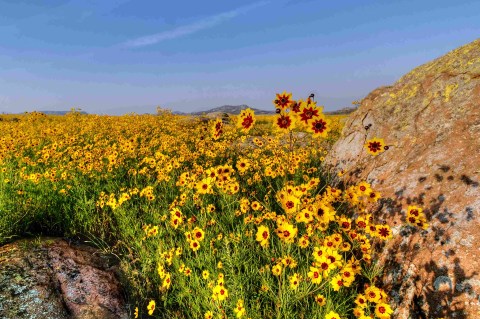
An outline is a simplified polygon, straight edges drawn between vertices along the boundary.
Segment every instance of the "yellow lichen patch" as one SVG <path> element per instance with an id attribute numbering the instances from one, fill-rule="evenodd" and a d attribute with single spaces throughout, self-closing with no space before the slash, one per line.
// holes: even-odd
<path id="1" fill-rule="evenodd" d="M 458 83 L 454 83 L 454 84 L 447 85 L 445 88 L 444 95 L 445 99 L 444 100 L 445 102 L 449 102 L 451 98 L 451 97 L 454 92 L 458 87 Z"/>
<path id="2" fill-rule="evenodd" d="M 389 106 L 394 105 L 397 100 L 397 94 L 396 94 L 392 92 L 389 94 L 389 98 L 386 102 L 386 105 Z"/>
<path id="3" fill-rule="evenodd" d="M 416 84 L 414 85 L 408 90 L 406 94 L 407 94 L 407 99 L 411 99 L 412 97 L 416 96 L 417 92 L 418 92 L 419 86 L 420 85 Z"/>

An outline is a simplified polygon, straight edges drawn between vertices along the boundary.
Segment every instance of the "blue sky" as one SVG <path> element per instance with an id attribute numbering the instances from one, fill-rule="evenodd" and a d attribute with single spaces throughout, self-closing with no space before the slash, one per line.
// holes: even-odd
<path id="1" fill-rule="evenodd" d="M 352 101 L 363 97 L 378 86 L 391 84 L 410 70 L 480 37 L 480 1 L 406 0 L 385 1 L 351 0 L 342 1 L 304 0 L 204 0 L 200 1 L 126 0 L 0 0 L 0 111 L 13 113 L 37 110 L 67 110 L 74 106 L 90 113 L 113 114 L 154 112 L 157 105 L 177 111 L 196 111 L 227 104 L 244 104 L 263 109 L 273 108 L 275 94 L 283 91 L 292 92 L 295 99 L 307 97 L 312 92 L 327 111 L 351 105 Z"/>

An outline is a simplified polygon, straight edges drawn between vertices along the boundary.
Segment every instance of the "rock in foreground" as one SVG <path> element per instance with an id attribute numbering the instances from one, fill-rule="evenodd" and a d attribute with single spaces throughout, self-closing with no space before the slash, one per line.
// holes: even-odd
<path id="1" fill-rule="evenodd" d="M 419 67 L 404 76 L 392 86 L 378 88 L 361 101 L 360 107 L 347 120 L 341 138 L 327 158 L 327 163 L 336 170 L 345 170 L 347 180 L 356 181 L 366 180 L 384 196 L 392 199 L 382 201 L 379 207 L 380 218 L 385 220 L 391 225 L 405 223 L 405 211 L 409 204 L 423 207 L 430 224 L 428 231 L 395 228 L 398 235 L 389 243 L 385 261 L 387 267 L 384 283 L 392 292 L 392 302 L 397 308 L 395 318 L 480 318 L 480 92 L 480 39 Z M 376 157 L 367 154 L 363 145 L 365 141 L 374 137 L 383 138 L 389 149 Z"/>
<path id="2" fill-rule="evenodd" d="M 69 318 L 82 319 L 98 319 L 129 318 L 118 280 L 116 278 L 110 261 L 95 254 L 96 250 L 90 247 L 82 245 L 69 245 L 66 241 L 59 239 L 23 240 L 0 247 L 0 318 L 57 319 Z"/>

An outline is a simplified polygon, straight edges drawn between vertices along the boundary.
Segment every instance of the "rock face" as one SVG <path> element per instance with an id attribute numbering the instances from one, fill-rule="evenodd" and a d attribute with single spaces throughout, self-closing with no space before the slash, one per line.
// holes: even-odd
<path id="1" fill-rule="evenodd" d="M 387 199 L 381 201 L 377 208 L 378 216 L 393 226 L 396 234 L 387 246 L 383 261 L 386 266 L 386 273 L 383 279 L 385 287 L 392 290 L 392 304 L 397 307 L 395 318 L 473 318 L 480 318 L 480 77 L 480 40 L 476 40 L 439 58 L 412 70 L 393 85 L 376 89 L 363 99 L 359 108 L 348 118 L 340 139 L 325 161 L 334 170 L 345 170 L 345 179 L 355 182 L 366 180 Z M 405 211 L 409 204 L 423 207 L 430 224 L 428 231 L 400 227 L 405 221 Z M 364 147 L 365 140 L 375 137 L 383 138 L 389 149 L 375 157 L 368 155 Z"/>
<path id="2" fill-rule="evenodd" d="M 92 319 L 129 318 L 120 286 L 116 278 L 110 261 L 93 254 L 97 251 L 90 247 L 82 245 L 72 246 L 62 239 L 44 239 L 42 240 L 23 240 L 0 247 L 0 318 L 10 319 L 17 318 L 40 319 L 61 319 L 65 318 Z"/>

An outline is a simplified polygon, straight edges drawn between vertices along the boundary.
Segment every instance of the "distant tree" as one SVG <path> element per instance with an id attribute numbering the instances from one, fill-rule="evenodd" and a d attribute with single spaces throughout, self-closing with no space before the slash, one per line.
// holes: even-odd
<path id="1" fill-rule="evenodd" d="M 173 112 L 170 109 L 166 108 L 162 108 L 161 106 L 157 106 L 156 109 L 156 114 L 159 115 L 163 115 L 170 114 Z"/>

